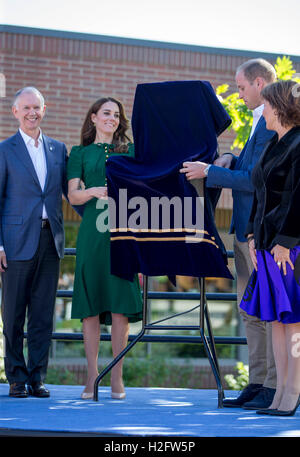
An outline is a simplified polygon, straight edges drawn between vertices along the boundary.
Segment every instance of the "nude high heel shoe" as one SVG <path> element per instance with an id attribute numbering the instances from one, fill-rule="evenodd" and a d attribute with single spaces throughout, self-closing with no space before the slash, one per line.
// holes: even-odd
<path id="1" fill-rule="evenodd" d="M 85 400 L 89 399 L 93 399 L 94 393 L 88 392 L 82 392 L 81 395 L 81 399 Z"/>
<path id="2" fill-rule="evenodd" d="M 125 391 L 124 390 L 124 385 L 122 380 L 120 388 L 121 386 L 123 390 L 123 392 L 119 393 L 112 390 L 111 391 L 111 398 L 114 399 L 121 400 L 125 399 L 126 395 Z M 113 389 L 112 384 L 114 383 L 111 383 L 111 389 Z M 113 387 L 116 388 L 116 386 Z"/>
<path id="3" fill-rule="evenodd" d="M 80 399 L 86 400 L 93 399 L 94 395 L 94 392 L 86 392 L 84 388 L 84 391 L 82 392 L 80 397 L 82 398 Z"/>
<path id="4" fill-rule="evenodd" d="M 112 399 L 116 399 L 120 400 L 125 399 L 126 395 L 126 393 L 125 392 L 119 393 L 111 392 L 111 397 Z"/>

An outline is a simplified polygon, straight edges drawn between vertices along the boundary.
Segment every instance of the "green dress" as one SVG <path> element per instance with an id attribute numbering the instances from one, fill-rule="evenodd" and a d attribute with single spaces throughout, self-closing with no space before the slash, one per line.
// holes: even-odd
<path id="1" fill-rule="evenodd" d="M 119 313 L 127 316 L 130 322 L 136 322 L 142 319 L 142 299 L 138 276 L 136 275 L 133 282 L 125 280 L 110 273 L 110 234 L 108 230 L 103 233 L 97 230 L 96 223 L 98 217 L 103 211 L 107 211 L 107 205 L 102 209 L 97 209 L 96 205 L 98 200 L 94 198 L 86 203 L 84 212 L 78 235 L 76 249 L 76 264 L 73 293 L 72 310 L 71 318 L 84 318 L 99 315 L 100 322 L 111 326 L 111 313 Z M 114 152 L 113 145 L 98 143 L 93 143 L 87 146 L 74 146 L 70 153 L 67 169 L 67 179 L 80 178 L 83 182 L 86 188 L 102 186 L 106 186 L 105 163 L 109 156 L 120 154 Z M 134 155 L 133 145 L 129 144 L 128 153 L 120 153 L 132 156 Z"/>

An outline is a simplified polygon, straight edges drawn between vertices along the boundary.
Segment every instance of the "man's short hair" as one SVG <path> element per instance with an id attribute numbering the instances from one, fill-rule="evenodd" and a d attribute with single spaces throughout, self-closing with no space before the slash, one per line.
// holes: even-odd
<path id="1" fill-rule="evenodd" d="M 267 61 L 261 58 L 253 59 L 247 61 L 240 65 L 237 69 L 236 74 L 243 71 L 245 77 L 251 84 L 257 77 L 261 77 L 268 83 L 275 82 L 277 78 L 275 68 Z"/>
<path id="2" fill-rule="evenodd" d="M 41 107 L 44 108 L 45 102 L 44 98 L 40 91 L 34 87 L 32 86 L 28 86 L 21 89 L 15 94 L 12 105 L 13 106 L 17 107 L 18 99 L 22 94 L 27 93 L 33 93 L 40 98 L 41 102 Z"/>

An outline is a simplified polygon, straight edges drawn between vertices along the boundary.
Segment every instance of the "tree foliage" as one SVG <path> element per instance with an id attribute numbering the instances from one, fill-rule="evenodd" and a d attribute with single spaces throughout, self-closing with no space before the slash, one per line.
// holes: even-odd
<path id="1" fill-rule="evenodd" d="M 216 92 L 222 104 L 232 120 L 232 123 L 229 129 L 232 129 L 236 134 L 235 138 L 231 147 L 231 149 L 242 149 L 246 142 L 251 130 L 252 122 L 253 118 L 251 110 L 248 109 L 243 100 L 240 99 L 237 92 L 224 96 L 229 90 L 229 84 L 224 84 L 217 87 Z M 290 57 L 284 56 L 282 57 L 278 57 L 274 66 L 277 74 L 278 79 L 287 80 L 292 79 L 299 83 L 300 83 L 300 78 L 293 67 L 293 63 Z"/>

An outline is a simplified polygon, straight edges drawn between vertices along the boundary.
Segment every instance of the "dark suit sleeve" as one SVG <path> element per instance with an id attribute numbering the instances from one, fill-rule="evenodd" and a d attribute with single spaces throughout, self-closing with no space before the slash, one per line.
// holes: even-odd
<path id="1" fill-rule="evenodd" d="M 279 233 L 275 236 L 274 241 L 274 245 L 278 244 L 285 247 L 290 249 L 298 245 L 299 245 L 300 233 L 299 204 L 300 200 L 300 144 L 292 151 L 292 170 L 291 168 L 292 184 L 291 195 L 288 209 L 283 220 Z"/>
<path id="2" fill-rule="evenodd" d="M 3 240 L 2 231 L 1 226 L 2 228 L 2 221 L 3 201 L 5 192 L 6 180 L 6 163 L 4 154 L 2 149 L 0 147 L 0 246 L 3 246 Z"/>
<path id="3" fill-rule="evenodd" d="M 216 166 L 212 165 L 209 169 L 206 185 L 209 187 L 214 187 L 229 188 L 234 190 L 243 191 L 253 192 L 254 189 L 251 180 L 251 175 L 253 167 L 252 164 L 245 170 L 234 170 L 226 168 Z"/>
<path id="4" fill-rule="evenodd" d="M 212 165 L 209 169 L 206 185 L 209 187 L 219 187 L 228 188 L 239 191 L 253 192 L 254 188 L 251 180 L 252 170 L 259 159 L 264 148 L 269 139 L 274 133 L 261 128 L 255 131 L 253 140 L 254 144 L 252 148 L 249 164 L 246 169 L 228 169 Z"/>
<path id="5" fill-rule="evenodd" d="M 63 144 L 63 171 L 62 184 L 62 188 L 63 194 L 68 201 L 68 196 L 67 198 L 68 192 L 67 171 L 67 163 L 68 159 L 67 150 L 65 144 Z"/>
<path id="6" fill-rule="evenodd" d="M 249 219 L 249 221 L 247 225 L 245 233 L 245 237 L 247 237 L 247 235 L 254 233 L 254 221 L 257 210 L 257 202 L 258 204 L 256 193 L 255 191 L 254 195 L 252 207 L 251 212 Z"/>

